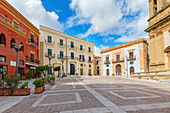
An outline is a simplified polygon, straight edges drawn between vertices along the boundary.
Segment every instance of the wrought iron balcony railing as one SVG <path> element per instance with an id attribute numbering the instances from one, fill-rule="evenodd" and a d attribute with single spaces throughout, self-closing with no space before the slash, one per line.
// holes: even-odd
<path id="1" fill-rule="evenodd" d="M 40 64 L 40 60 L 32 58 L 28 56 L 26 56 L 26 62 L 37 63 L 35 64 Z"/>
<path id="2" fill-rule="evenodd" d="M 62 47 L 66 47 L 66 44 L 57 43 L 57 45 Z"/>
<path id="3" fill-rule="evenodd" d="M 118 60 L 113 59 L 112 61 L 113 63 L 124 62 L 124 58 L 120 58 L 122 59 L 116 59 Z"/>
<path id="4" fill-rule="evenodd" d="M 85 62 L 85 59 L 80 58 L 82 59 L 79 58 L 80 63 L 81 62 Z"/>
<path id="5" fill-rule="evenodd" d="M 68 57 L 61 55 L 57 55 L 57 58 L 60 59 L 66 59 Z"/>
<path id="6" fill-rule="evenodd" d="M 93 60 L 88 60 L 88 63 L 93 63 Z"/>
<path id="7" fill-rule="evenodd" d="M 47 51 L 45 54 L 45 57 L 48 57 L 55 58 L 55 54 L 49 54 Z"/>
<path id="8" fill-rule="evenodd" d="M 45 39 L 45 43 L 51 44 L 55 44 L 55 41 L 49 42 Z"/>
<path id="9" fill-rule="evenodd" d="M 134 57 L 129 57 L 128 56 L 127 61 L 136 60 L 136 56 L 132 56 Z"/>
<path id="10" fill-rule="evenodd" d="M 72 45 L 68 45 L 69 48 L 73 49 L 78 50 L 78 47 L 76 47 Z"/>
<path id="11" fill-rule="evenodd" d="M 31 39 L 30 38 L 28 42 L 31 46 L 32 45 L 36 47 L 38 47 L 38 42 L 35 41 Z"/>
<path id="12" fill-rule="evenodd" d="M 104 64 L 108 64 L 112 63 L 108 60 L 109 61 L 104 61 Z"/>

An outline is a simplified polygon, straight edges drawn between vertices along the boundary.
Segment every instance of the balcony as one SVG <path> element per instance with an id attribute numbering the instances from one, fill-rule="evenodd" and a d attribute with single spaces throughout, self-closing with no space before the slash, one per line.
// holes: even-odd
<path id="1" fill-rule="evenodd" d="M 134 57 L 129 57 L 128 56 L 127 61 L 136 60 L 136 56 L 132 56 Z"/>
<path id="2" fill-rule="evenodd" d="M 112 62 L 108 61 L 104 61 L 104 64 L 110 64 Z"/>
<path id="3" fill-rule="evenodd" d="M 115 63 L 124 62 L 124 58 L 120 59 L 116 59 L 118 60 L 113 59 L 112 62 L 113 63 Z"/>
<path id="4" fill-rule="evenodd" d="M 78 49 L 81 51 L 85 51 L 85 49 Z"/>
<path id="5" fill-rule="evenodd" d="M 69 56 L 68 59 L 73 60 L 78 60 L 78 57 L 73 57 Z"/>
<path id="6" fill-rule="evenodd" d="M 56 41 L 53 41 L 50 43 L 45 39 L 45 43 L 50 44 L 53 44 L 54 46 L 55 42 Z"/>
<path id="7" fill-rule="evenodd" d="M 24 34 L 26 34 L 26 31 L 22 28 L 17 25 L 6 17 L 4 15 L 0 14 L 0 20 L 1 20 L 6 23 L 12 27 L 13 27 L 19 31 Z"/>
<path id="8" fill-rule="evenodd" d="M 85 59 L 80 58 L 82 59 L 79 58 L 80 63 L 81 62 L 85 62 Z"/>
<path id="9" fill-rule="evenodd" d="M 58 55 L 57 58 L 60 59 L 66 59 L 66 56 Z"/>
<path id="10" fill-rule="evenodd" d="M 60 47 L 66 47 L 66 44 L 62 44 L 58 43 L 56 44 Z"/>
<path id="11" fill-rule="evenodd" d="M 88 60 L 88 63 L 93 63 L 93 60 Z"/>
<path id="12" fill-rule="evenodd" d="M 73 45 L 69 45 L 67 46 L 71 49 L 78 50 L 78 47 L 72 46 Z"/>
<path id="13" fill-rule="evenodd" d="M 45 55 L 45 57 L 51 58 L 55 58 L 55 54 L 50 54 L 46 52 Z"/>
<path id="14" fill-rule="evenodd" d="M 93 51 L 89 51 L 88 49 L 88 53 L 93 53 Z"/>
<path id="15" fill-rule="evenodd" d="M 29 39 L 28 43 L 33 46 L 37 48 L 38 48 L 38 42 L 37 42 L 33 40 Z"/>
<path id="16" fill-rule="evenodd" d="M 40 64 L 40 60 L 32 58 L 28 56 L 26 56 L 26 61 L 27 63 Z"/>

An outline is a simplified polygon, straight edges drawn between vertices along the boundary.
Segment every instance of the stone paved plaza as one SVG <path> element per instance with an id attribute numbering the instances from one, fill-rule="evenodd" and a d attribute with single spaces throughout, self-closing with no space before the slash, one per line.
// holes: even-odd
<path id="1" fill-rule="evenodd" d="M 170 113 L 170 84 L 168 83 L 151 82 L 139 80 L 127 79 L 119 77 L 80 77 L 76 78 L 72 77 L 68 77 L 63 79 L 57 79 L 55 85 L 51 86 L 46 86 L 46 91 L 41 94 L 33 94 L 25 98 L 20 102 L 12 107 L 4 111 L 4 113 L 154 113 Z"/>

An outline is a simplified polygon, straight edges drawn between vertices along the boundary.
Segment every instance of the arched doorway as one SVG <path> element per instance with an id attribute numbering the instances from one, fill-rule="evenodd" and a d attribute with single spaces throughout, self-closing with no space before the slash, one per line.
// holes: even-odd
<path id="1" fill-rule="evenodd" d="M 70 75 L 75 75 L 75 65 L 74 64 L 70 64 Z"/>
<path id="2" fill-rule="evenodd" d="M 110 72 L 109 74 L 109 69 L 106 70 L 107 76 L 109 76 Z"/>
<path id="3" fill-rule="evenodd" d="M 121 74 L 121 65 L 119 64 L 117 65 L 116 66 L 116 75 L 120 76 Z"/>
<path id="4" fill-rule="evenodd" d="M 134 67 L 130 67 L 130 75 L 134 73 Z"/>

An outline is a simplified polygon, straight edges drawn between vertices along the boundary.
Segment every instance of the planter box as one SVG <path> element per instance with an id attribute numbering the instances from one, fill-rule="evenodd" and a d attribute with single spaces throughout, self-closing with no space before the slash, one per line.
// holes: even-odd
<path id="1" fill-rule="evenodd" d="M 25 89 L 14 89 L 13 91 L 13 95 L 16 96 L 23 95 L 21 96 L 27 95 L 31 94 L 30 93 L 31 88 L 27 88 Z"/>
<path id="2" fill-rule="evenodd" d="M 12 94 L 12 90 L 10 89 L 3 89 L 3 94 L 4 96 L 8 96 Z"/>
<path id="3" fill-rule="evenodd" d="M 49 84 L 49 81 L 45 81 L 45 84 Z"/>
<path id="4" fill-rule="evenodd" d="M 5 95 L 3 93 L 3 89 L 0 89 L 0 96 Z"/>
<path id="5" fill-rule="evenodd" d="M 35 94 L 39 94 L 43 92 L 43 87 L 37 87 L 39 88 L 35 88 Z"/>

